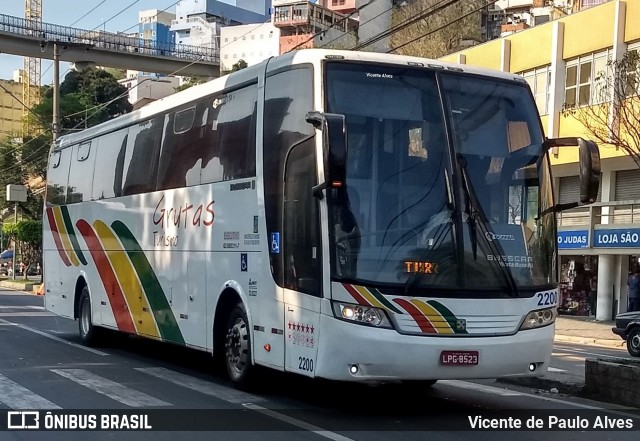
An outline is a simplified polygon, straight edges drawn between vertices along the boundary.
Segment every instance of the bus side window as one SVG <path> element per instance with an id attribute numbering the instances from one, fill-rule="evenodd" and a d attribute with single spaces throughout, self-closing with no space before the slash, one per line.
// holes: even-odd
<path id="1" fill-rule="evenodd" d="M 125 128 L 98 138 L 95 150 L 95 165 L 93 175 L 92 200 L 98 200 L 122 196 L 122 179 L 124 163 L 124 158 L 127 142 L 127 136 L 128 130 Z"/>
<path id="2" fill-rule="evenodd" d="M 207 106 L 205 101 L 201 101 L 196 105 L 170 113 L 165 119 L 164 134 L 162 140 L 162 146 L 159 163 L 157 189 L 161 190 L 200 184 L 200 172 L 204 139 L 203 129 L 206 124 Z"/>
<path id="3" fill-rule="evenodd" d="M 159 157 L 165 117 L 163 114 L 152 119 L 129 128 L 129 132 L 127 150 L 125 155 L 124 180 L 122 191 L 123 196 L 155 191 L 157 177 Z"/>
<path id="4" fill-rule="evenodd" d="M 69 168 L 71 160 L 71 148 L 65 148 L 65 149 L 54 152 L 47 175 L 47 203 L 51 205 L 60 205 L 65 203 L 69 174 Z"/>
<path id="5" fill-rule="evenodd" d="M 210 136 L 207 136 L 207 143 L 203 154 L 202 183 L 245 178 L 256 176 L 255 160 L 256 156 L 255 145 L 256 120 L 257 112 L 257 85 L 254 84 L 228 93 L 216 96 L 212 101 L 211 121 L 208 125 Z"/>
<path id="6" fill-rule="evenodd" d="M 72 148 L 71 165 L 69 173 L 69 184 L 67 190 L 67 204 L 82 202 L 91 200 L 91 192 L 94 174 L 95 148 L 92 148 L 92 141 L 90 140 L 73 146 Z"/>

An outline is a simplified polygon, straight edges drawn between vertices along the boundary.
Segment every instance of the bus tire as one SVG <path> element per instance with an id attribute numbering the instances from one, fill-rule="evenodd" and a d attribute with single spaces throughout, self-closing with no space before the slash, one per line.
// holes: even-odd
<path id="1" fill-rule="evenodd" d="M 238 303 L 231 311 L 228 317 L 227 326 L 225 336 L 225 363 L 227 370 L 228 376 L 235 386 L 241 389 L 245 389 L 249 387 L 253 376 L 254 367 L 252 363 L 250 335 L 247 316 L 245 308 L 242 303 Z"/>
<path id="2" fill-rule="evenodd" d="M 79 300 L 78 307 L 78 321 L 79 335 L 82 343 L 88 346 L 92 346 L 96 344 L 98 339 L 98 331 L 92 322 L 92 313 L 91 302 L 88 287 L 85 285 L 82 289 Z"/>

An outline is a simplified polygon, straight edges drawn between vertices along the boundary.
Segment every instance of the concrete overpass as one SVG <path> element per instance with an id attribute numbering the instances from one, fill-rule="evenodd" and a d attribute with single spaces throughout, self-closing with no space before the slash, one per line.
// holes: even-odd
<path id="1" fill-rule="evenodd" d="M 162 44 L 124 35 L 108 32 L 67 27 L 0 14 L 0 53 L 54 60 L 54 43 L 58 50 L 58 60 L 75 63 L 87 63 L 102 66 L 158 73 L 188 76 L 219 77 L 219 47 L 214 48 L 171 44 Z"/>

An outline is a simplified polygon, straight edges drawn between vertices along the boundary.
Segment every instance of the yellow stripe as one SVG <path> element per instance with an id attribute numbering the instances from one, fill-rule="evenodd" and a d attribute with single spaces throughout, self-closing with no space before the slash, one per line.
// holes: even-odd
<path id="1" fill-rule="evenodd" d="M 74 251 L 69 239 L 65 224 L 59 207 L 54 207 L 53 210 L 54 216 L 63 245 L 63 247 L 71 262 L 74 266 L 78 266 L 80 264 Z"/>
<path id="2" fill-rule="evenodd" d="M 429 320 L 438 333 L 447 334 L 452 334 L 455 333 L 445 318 L 434 308 L 430 305 L 418 300 L 414 299 L 409 301 L 420 310 Z"/>
<path id="3" fill-rule="evenodd" d="M 143 289 L 131 263 L 126 253 L 122 247 L 119 241 L 109 227 L 103 222 L 98 220 L 94 222 L 94 227 L 102 242 L 105 251 L 121 287 L 134 320 L 134 324 L 138 333 L 153 337 L 159 338 L 160 335 Z"/>
<path id="4" fill-rule="evenodd" d="M 378 301 L 366 288 L 362 286 L 352 285 L 372 306 L 383 309 L 384 310 L 388 310 L 388 308 Z"/>

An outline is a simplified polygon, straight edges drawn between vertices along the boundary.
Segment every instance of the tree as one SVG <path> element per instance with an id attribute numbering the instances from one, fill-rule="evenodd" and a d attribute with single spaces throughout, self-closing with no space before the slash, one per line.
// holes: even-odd
<path id="1" fill-rule="evenodd" d="M 242 59 L 239 60 L 239 61 L 232 66 L 231 72 L 235 72 L 245 68 L 249 66 L 248 65 L 247 62 Z"/>
<path id="2" fill-rule="evenodd" d="M 127 88 L 118 83 L 114 76 L 102 69 L 94 68 L 88 68 L 78 71 L 74 70 L 68 73 L 60 86 L 60 96 L 61 134 L 67 131 L 87 128 L 109 120 L 131 111 L 133 107 L 128 101 Z M 44 90 L 43 101 L 32 109 L 37 123 L 49 129 L 53 113 L 53 89 L 49 87 Z"/>
<path id="3" fill-rule="evenodd" d="M 23 275 L 26 280 L 27 276 L 27 269 L 33 264 L 42 262 L 42 221 L 25 220 L 17 223 L 4 223 L 2 229 L 4 237 L 15 243 L 16 239 L 18 242 L 18 253 L 16 253 L 14 258 L 19 257 L 24 264 L 25 271 Z M 19 262 L 16 259 L 16 264 Z"/>
<path id="4" fill-rule="evenodd" d="M 24 278 L 27 279 L 27 270 L 32 264 L 41 263 L 42 261 L 42 228 L 43 226 L 41 221 L 26 220 L 17 223 L 16 233 L 20 246 L 20 254 L 21 260 L 24 264 Z"/>
<path id="5" fill-rule="evenodd" d="M 443 2 L 439 0 L 409 0 L 403 2 L 394 9 L 391 23 L 392 27 L 407 25 L 391 35 L 390 49 L 394 53 L 436 59 L 457 51 L 463 48 L 465 42 L 475 43 L 485 41 L 481 31 L 481 25 L 482 13 L 479 9 L 487 3 L 483 0 L 473 0 L 459 1 L 440 9 Z M 424 17 L 412 23 L 413 20 L 420 16 Z"/>
<path id="6" fill-rule="evenodd" d="M 179 92 L 185 90 L 195 85 L 201 84 L 205 82 L 203 78 L 197 77 L 189 77 L 184 83 L 174 89 L 176 90 L 174 91 Z"/>
<path id="7" fill-rule="evenodd" d="M 620 60 L 608 60 L 606 71 L 597 72 L 591 95 L 587 89 L 585 96 L 581 87 L 577 102 L 568 102 L 564 104 L 564 116 L 574 118 L 582 124 L 588 135 L 602 145 L 614 147 L 623 151 L 640 167 L 640 50 L 627 51 Z M 592 105 L 584 105 L 589 99 L 590 94 Z"/>

